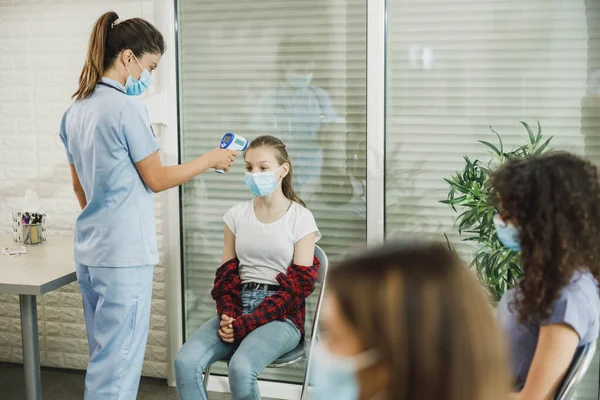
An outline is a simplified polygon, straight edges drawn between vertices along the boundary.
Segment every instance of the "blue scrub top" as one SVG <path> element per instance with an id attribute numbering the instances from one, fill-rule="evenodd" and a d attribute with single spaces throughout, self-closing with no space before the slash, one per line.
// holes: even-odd
<path id="1" fill-rule="evenodd" d="M 504 330 L 509 340 L 512 368 L 515 379 L 515 389 L 519 391 L 523 388 L 535 353 L 540 327 L 544 325 L 559 324 L 568 324 L 578 335 L 580 340 L 578 346 L 583 346 L 598 339 L 600 326 L 599 318 L 600 312 L 600 299 L 598 291 L 598 284 L 592 274 L 588 272 L 584 273 L 576 272 L 570 282 L 561 292 L 560 298 L 553 303 L 548 321 L 542 323 L 531 321 L 522 324 L 518 323 L 518 315 L 511 305 L 515 298 L 515 289 L 508 290 L 502 298 L 498 306 L 497 315 L 500 325 Z"/>
<path id="2" fill-rule="evenodd" d="M 75 262 L 93 267 L 127 267 L 158 264 L 158 259 L 152 191 L 144 184 L 134 164 L 159 150 L 158 141 L 150 125 L 148 113 L 144 105 L 137 99 L 126 95 L 123 84 L 103 77 L 92 95 L 86 99 L 76 102 L 66 111 L 61 122 L 60 137 L 65 146 L 69 163 L 74 165 L 87 199 L 87 205 L 75 222 Z"/>

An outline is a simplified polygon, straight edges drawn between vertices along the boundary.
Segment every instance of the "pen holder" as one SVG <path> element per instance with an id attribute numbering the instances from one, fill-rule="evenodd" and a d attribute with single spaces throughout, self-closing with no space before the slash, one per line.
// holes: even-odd
<path id="1" fill-rule="evenodd" d="M 41 245 L 43 242 L 42 223 L 35 223 L 33 224 L 22 224 L 22 232 L 23 244 L 28 245 Z"/>
<path id="2" fill-rule="evenodd" d="M 37 222 L 33 224 L 28 224 L 23 221 L 23 212 L 12 212 L 13 222 L 13 236 L 14 242 L 32 245 L 39 245 L 46 241 L 46 214 L 41 214 L 41 222 Z"/>

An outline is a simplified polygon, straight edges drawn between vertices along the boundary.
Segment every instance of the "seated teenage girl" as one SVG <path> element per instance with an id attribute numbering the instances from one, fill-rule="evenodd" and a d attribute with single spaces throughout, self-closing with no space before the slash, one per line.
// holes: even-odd
<path id="1" fill-rule="evenodd" d="M 596 167 L 580 157 L 566 153 L 553 153 L 505 163 L 493 177 L 493 186 L 500 202 L 501 213 L 495 220 L 499 240 L 512 250 L 520 252 L 524 275 L 516 288 L 506 292 L 498 307 L 498 317 L 510 342 L 516 393 L 512 395 L 511 400 L 541 400 L 552 399 L 578 348 L 597 340 L 599 333 L 600 300 L 597 279 L 600 275 L 600 248 L 597 243 L 600 232 L 600 186 Z"/>
<path id="2" fill-rule="evenodd" d="M 260 399 L 257 377 L 261 371 L 273 361 L 298 346 L 304 336 L 305 300 L 313 290 L 318 273 L 319 263 L 314 257 L 315 244 L 321 237 L 312 214 L 294 192 L 292 185 L 292 167 L 284 144 L 277 137 L 261 136 L 252 142 L 245 154 L 246 175 L 245 184 L 256 198 L 233 207 L 224 215 L 225 227 L 222 265 L 217 271 L 214 286 L 211 293 L 217 304 L 218 315 L 204 324 L 191 336 L 178 353 L 175 362 L 177 390 L 181 400 L 207 400 L 207 393 L 203 386 L 203 374 L 211 364 L 230 355 L 229 378 L 232 400 Z"/>

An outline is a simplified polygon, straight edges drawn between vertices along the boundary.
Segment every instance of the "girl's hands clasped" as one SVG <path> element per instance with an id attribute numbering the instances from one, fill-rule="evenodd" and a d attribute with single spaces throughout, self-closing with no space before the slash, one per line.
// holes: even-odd
<path id="1" fill-rule="evenodd" d="M 232 324 L 235 319 L 230 317 L 225 314 L 223 314 L 221 318 L 220 324 L 219 335 L 224 342 L 229 343 L 234 343 L 234 332 Z"/>

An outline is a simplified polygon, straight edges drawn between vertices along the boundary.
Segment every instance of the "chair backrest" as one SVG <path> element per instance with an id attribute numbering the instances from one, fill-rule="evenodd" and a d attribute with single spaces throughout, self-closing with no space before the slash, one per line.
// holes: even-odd
<path id="1" fill-rule="evenodd" d="M 327 256 L 323 250 L 319 246 L 315 245 L 315 257 L 319 260 L 320 266 L 317 281 L 321 284 L 316 305 L 312 323 L 310 349 L 312 349 L 312 343 L 317 331 L 319 318 L 320 318 L 320 311 L 324 293 L 326 286 L 326 280 L 329 264 Z"/>
<path id="2" fill-rule="evenodd" d="M 323 283 L 324 283 L 327 274 L 328 264 L 329 264 L 328 259 L 326 255 L 322 249 L 319 246 L 315 245 L 315 257 L 319 260 L 320 264 L 319 274 L 317 280 L 318 282 Z"/>
<path id="3" fill-rule="evenodd" d="M 328 258 L 323 250 L 319 246 L 315 246 L 315 257 L 319 260 L 320 264 L 319 274 L 317 280 L 321 285 L 313 318 L 310 340 L 305 349 L 306 360 L 305 371 L 305 380 L 309 379 L 310 375 L 310 361 L 315 342 L 317 340 L 316 336 L 320 315 L 321 306 L 326 285 L 326 281 L 329 264 Z"/>
<path id="4" fill-rule="evenodd" d="M 585 374 L 591 363 L 595 354 L 596 347 L 596 343 L 595 341 L 578 348 L 570 366 L 558 389 L 554 398 L 556 400 L 566 400 L 571 399 L 576 388 Z"/>

